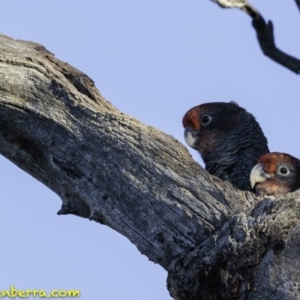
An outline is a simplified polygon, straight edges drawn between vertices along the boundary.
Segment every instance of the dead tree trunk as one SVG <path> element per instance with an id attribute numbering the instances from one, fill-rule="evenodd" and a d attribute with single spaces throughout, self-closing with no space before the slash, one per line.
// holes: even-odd
<path id="1" fill-rule="evenodd" d="M 300 229 L 298 223 L 300 215 L 300 193 L 289 194 L 285 199 L 256 199 L 253 194 L 236 190 L 233 186 L 210 175 L 193 160 L 186 149 L 175 139 L 120 112 L 102 97 L 91 80 L 86 75 L 57 59 L 43 47 L 34 43 L 14 40 L 0 35 L 0 153 L 58 194 L 63 202 L 58 214 L 74 214 L 107 225 L 125 236 L 138 247 L 140 251 L 169 272 L 168 287 L 173 298 L 181 300 L 214 299 L 300 299 L 298 282 L 300 277 L 299 265 Z"/>

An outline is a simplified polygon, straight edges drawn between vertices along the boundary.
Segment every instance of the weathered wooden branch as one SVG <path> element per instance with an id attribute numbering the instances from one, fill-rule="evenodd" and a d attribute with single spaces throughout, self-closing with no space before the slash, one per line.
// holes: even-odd
<path id="1" fill-rule="evenodd" d="M 271 21 L 266 22 L 261 14 L 250 4 L 245 0 L 212 0 L 224 8 L 238 8 L 242 10 L 248 14 L 252 19 L 252 24 L 256 32 L 257 38 L 260 46 L 264 54 L 271 59 L 281 65 L 287 68 L 297 74 L 300 74 L 300 60 L 292 56 L 285 53 L 276 47 L 275 42 L 273 29 L 273 25 Z M 295 0 L 298 7 L 300 9 L 300 0 Z"/>
<path id="2" fill-rule="evenodd" d="M 298 265 L 299 257 L 298 244 L 300 208 L 299 193 L 292 194 L 280 201 L 273 199 L 263 199 L 259 203 L 252 193 L 239 191 L 230 184 L 211 176 L 192 159 L 186 148 L 173 138 L 122 113 L 103 98 L 87 76 L 69 65 L 58 60 L 42 46 L 31 42 L 17 41 L 0 35 L 0 153 L 58 194 L 63 201 L 59 214 L 74 214 L 107 225 L 125 236 L 137 246 L 140 251 L 169 272 L 168 283 L 169 290 L 174 299 L 258 299 L 256 295 L 264 295 L 263 299 L 297 299 L 299 271 Z"/>

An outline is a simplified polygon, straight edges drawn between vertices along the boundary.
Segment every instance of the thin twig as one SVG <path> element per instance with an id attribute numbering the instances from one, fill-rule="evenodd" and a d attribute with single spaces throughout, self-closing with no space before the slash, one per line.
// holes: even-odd
<path id="1" fill-rule="evenodd" d="M 300 11 L 300 0 L 295 0 L 297 6 Z"/>
<path id="2" fill-rule="evenodd" d="M 248 14 L 252 19 L 252 24 L 256 32 L 258 41 L 263 52 L 267 56 L 274 61 L 289 69 L 297 74 L 300 74 L 300 60 L 283 52 L 276 47 L 274 37 L 273 29 L 273 25 L 271 21 L 266 22 L 260 13 L 250 4 L 245 0 L 212 0 L 223 8 L 237 8 L 242 10 Z M 297 5 L 300 11 L 300 0 L 295 0 Z"/>
<path id="3" fill-rule="evenodd" d="M 236 8 L 240 9 L 244 11 L 248 14 L 253 18 L 256 18 L 259 14 L 259 12 L 250 4 L 245 0 L 211 0 L 216 3 L 223 8 Z"/>
<path id="4" fill-rule="evenodd" d="M 257 38 L 263 53 L 271 59 L 299 75 L 300 72 L 300 60 L 283 52 L 276 47 L 274 39 L 273 26 L 272 22 L 269 20 L 267 24 L 261 15 L 259 18 L 253 20 L 252 24 L 257 34 Z"/>

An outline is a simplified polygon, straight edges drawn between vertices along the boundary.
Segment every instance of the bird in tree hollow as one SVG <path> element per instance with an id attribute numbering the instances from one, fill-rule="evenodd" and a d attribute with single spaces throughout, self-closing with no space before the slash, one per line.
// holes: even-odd
<path id="1" fill-rule="evenodd" d="M 234 102 L 225 103 L 223 102 L 214 102 L 212 103 L 207 103 L 191 108 L 183 117 L 184 134 L 185 140 L 189 146 L 199 151 L 204 162 L 206 170 L 210 173 L 222 179 L 230 182 L 240 189 L 245 190 L 251 190 L 249 179 L 250 172 L 260 156 L 269 152 L 267 140 L 254 116 Z"/>
<path id="2" fill-rule="evenodd" d="M 251 187 L 258 193 L 268 195 L 274 195 L 276 196 L 292 192 L 300 188 L 300 160 L 288 154 L 275 152 L 273 153 L 269 153 L 262 156 L 258 159 L 258 163 L 253 168 L 250 174 L 250 179 Z"/>

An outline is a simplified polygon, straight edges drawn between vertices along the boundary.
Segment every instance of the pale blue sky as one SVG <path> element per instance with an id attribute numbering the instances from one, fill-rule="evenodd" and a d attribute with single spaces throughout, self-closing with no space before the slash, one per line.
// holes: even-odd
<path id="1" fill-rule="evenodd" d="M 1 3 L 0 22 L 0 32 L 13 38 L 34 41 L 42 44 L 58 58 L 76 67 L 92 78 L 103 96 L 124 112 L 175 137 L 183 143 L 182 117 L 189 108 L 204 102 L 234 100 L 256 116 L 268 138 L 270 150 L 286 152 L 300 158 L 299 129 L 300 125 L 299 80 L 297 76 L 263 56 L 257 42 L 249 18 L 240 11 L 232 10 L 223 10 L 209 0 L 84 0 L 19 1 L 11 0 Z M 61 202 L 58 196 L 0 156 L 1 202 L 2 216 L 0 220 L 1 235 L 0 290 L 13 285 L 20 289 L 80 289 L 84 300 L 100 299 L 111 300 L 164 300 L 171 299 L 165 286 L 167 273 L 161 267 L 150 262 L 126 239 L 107 227 L 73 216 L 57 216 Z M 265 17 L 274 20 L 276 41 L 283 50 L 300 57 L 300 40 L 299 36 L 300 16 L 293 1 L 281 0 L 263 1 L 252 1 Z M 198 154 L 191 150 L 199 162 Z"/>

